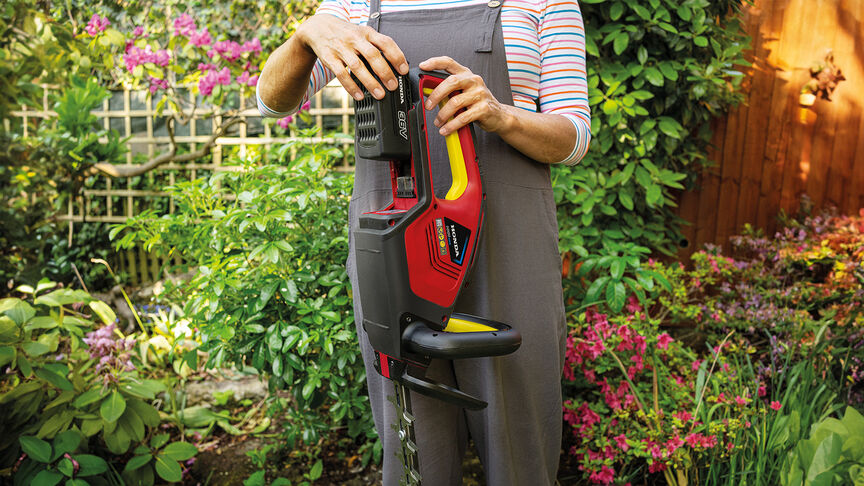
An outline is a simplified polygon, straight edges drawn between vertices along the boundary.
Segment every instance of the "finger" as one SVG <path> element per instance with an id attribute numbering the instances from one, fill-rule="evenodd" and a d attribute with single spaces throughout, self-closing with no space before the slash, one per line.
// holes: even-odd
<path id="1" fill-rule="evenodd" d="M 454 91 L 465 91 L 474 86 L 486 88 L 481 77 L 467 71 L 471 74 L 452 75 L 441 82 L 430 94 L 426 100 L 425 106 L 427 110 L 431 109 Z"/>
<path id="2" fill-rule="evenodd" d="M 334 57 L 320 57 L 322 62 L 335 76 L 346 91 L 358 101 L 363 99 L 363 95 L 361 90 L 352 78 L 350 72 L 342 61 Z"/>
<path id="3" fill-rule="evenodd" d="M 439 133 L 445 136 L 466 126 L 470 123 L 478 120 L 482 117 L 484 110 L 484 103 L 471 105 L 467 110 L 457 114 L 439 129 Z"/>
<path id="4" fill-rule="evenodd" d="M 379 49 L 370 43 L 364 43 L 366 44 L 357 48 L 367 61 L 372 70 L 384 86 L 388 89 L 392 91 L 396 89 L 398 85 L 395 75 L 387 61 L 384 57 Z"/>
<path id="5" fill-rule="evenodd" d="M 343 61 L 351 72 L 367 89 L 376 99 L 382 99 L 385 94 L 384 89 L 369 71 L 366 66 L 357 55 L 352 52 L 344 51 L 342 54 Z"/>
<path id="6" fill-rule="evenodd" d="M 464 92 L 451 98 L 439 111 L 434 122 L 435 127 L 439 127 L 443 125 L 461 109 L 466 108 L 466 109 L 482 100 L 482 92 L 475 89 L 468 92 Z"/>
<path id="7" fill-rule="evenodd" d="M 419 64 L 419 67 L 424 70 L 430 71 L 437 70 L 443 70 L 451 74 L 458 74 L 471 71 L 448 56 L 440 56 L 427 59 Z"/>
<path id="8" fill-rule="evenodd" d="M 408 74 L 409 66 L 405 55 L 392 38 L 388 36 L 381 34 L 370 28 L 371 32 L 368 36 L 368 40 L 380 50 L 391 66 L 395 66 L 399 73 L 403 75 Z"/>

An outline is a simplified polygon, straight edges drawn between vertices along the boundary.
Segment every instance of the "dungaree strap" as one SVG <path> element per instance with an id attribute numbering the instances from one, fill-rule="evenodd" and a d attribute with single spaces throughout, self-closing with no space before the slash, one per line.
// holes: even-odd
<path id="1" fill-rule="evenodd" d="M 502 0 L 490 0 L 487 5 L 488 9 L 485 9 L 481 24 L 477 34 L 477 47 L 474 52 L 492 52 L 492 41 L 495 30 L 496 21 L 501 11 Z"/>
<path id="2" fill-rule="evenodd" d="M 379 30 L 379 24 L 381 5 L 381 0 L 371 0 L 369 9 L 370 15 L 366 25 L 377 31 Z"/>
<path id="3" fill-rule="evenodd" d="M 495 30 L 496 22 L 501 11 L 502 0 L 490 0 L 488 3 L 477 31 L 476 48 L 474 52 L 483 53 L 492 51 L 492 41 Z M 370 0 L 369 17 L 366 25 L 378 31 L 379 27 L 381 12 L 381 0 Z"/>

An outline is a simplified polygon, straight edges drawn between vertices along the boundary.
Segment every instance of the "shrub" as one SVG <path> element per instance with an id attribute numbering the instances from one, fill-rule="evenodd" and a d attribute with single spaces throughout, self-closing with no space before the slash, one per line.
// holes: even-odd
<path id="1" fill-rule="evenodd" d="M 292 147 L 298 150 L 297 157 L 281 165 L 271 164 L 258 165 L 258 160 L 245 160 L 243 167 L 165 189 L 175 198 L 177 210 L 171 215 L 159 217 L 149 211 L 112 230 L 120 248 L 142 243 L 147 249 L 177 255 L 196 270 L 193 278 L 170 291 L 170 298 L 184 305 L 184 313 L 200 331 L 202 351 L 209 353 L 208 366 L 221 367 L 232 363 L 250 365 L 268 376 L 271 390 L 288 389 L 292 400 L 273 400 L 274 408 L 285 408 L 292 425 L 286 431 L 289 447 L 297 438 L 314 445 L 336 425 L 347 425 L 351 438 L 374 434 L 365 391 L 365 373 L 356 340 L 349 283 L 344 265 L 348 249 L 347 208 L 353 177 L 331 171 L 331 161 L 342 154 L 337 150 L 318 145 L 297 144 L 282 146 L 278 157 L 281 161 Z"/>
<path id="2" fill-rule="evenodd" d="M 6 369 L 0 378 L 0 419 L 6 438 L 0 445 L 0 467 L 16 466 L 15 484 L 41 484 L 67 477 L 70 481 L 108 473 L 105 458 L 119 466 L 126 465 L 122 478 L 136 484 L 154 484 L 154 472 L 164 480 L 175 482 L 181 479 L 182 469 L 178 463 L 195 455 L 195 446 L 184 442 L 170 442 L 169 434 L 155 434 L 162 422 L 158 410 L 150 403 L 166 389 L 161 382 L 145 378 L 138 370 L 132 351 L 135 341 L 122 335 L 116 328 L 114 311 L 104 303 L 82 291 L 61 288 L 48 292 L 57 285 L 43 280 L 36 287 L 22 286 L 17 289 L 33 299 L 6 298 L 0 301 L 0 365 Z M 132 450 L 137 455 L 127 463 L 123 456 Z M 106 325 L 97 328 L 94 317 Z"/>
<path id="3" fill-rule="evenodd" d="M 592 109 L 592 145 L 582 163 L 573 167 L 555 167 L 553 179 L 561 229 L 560 249 L 586 259 L 590 256 L 639 261 L 647 250 L 673 254 L 682 238 L 678 228 L 682 221 L 674 212 L 677 191 L 692 187 L 696 176 L 707 163 L 706 153 L 711 136 L 709 121 L 742 99 L 739 89 L 743 74 L 735 66 L 748 65 L 742 54 L 748 45 L 736 15 L 743 1 L 675 0 L 671 1 L 585 0 L 580 3 L 586 28 L 586 39 L 589 99 Z M 625 295 L 646 287 L 631 274 L 640 267 L 628 262 L 625 273 L 615 272 L 594 292 L 617 312 L 625 305 Z M 571 279 L 565 291 L 574 304 L 595 302 L 586 296 L 587 285 Z M 588 276 L 588 284 L 610 274 L 608 263 Z"/>

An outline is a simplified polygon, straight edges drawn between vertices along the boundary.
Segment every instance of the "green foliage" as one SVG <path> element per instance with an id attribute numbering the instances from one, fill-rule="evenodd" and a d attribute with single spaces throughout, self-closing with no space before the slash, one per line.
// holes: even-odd
<path id="1" fill-rule="evenodd" d="M 106 479 L 117 479 L 110 473 L 108 463 L 102 458 L 95 455 L 79 452 L 86 441 L 79 430 L 68 430 L 59 434 L 50 442 L 31 436 L 23 436 L 18 439 L 22 452 L 28 455 L 28 459 L 17 472 L 14 485 L 49 485 L 58 484 L 65 480 L 66 485 L 87 486 L 92 483 L 87 480 L 97 480 L 96 484 L 106 484 Z"/>
<path id="2" fill-rule="evenodd" d="M 141 444 L 162 422 L 158 410 L 150 403 L 166 389 L 161 382 L 144 377 L 137 371 L 130 354 L 134 341 L 123 337 L 115 327 L 116 314 L 108 305 L 79 290 L 56 288 L 56 283 L 42 281 L 36 287 L 22 286 L 17 290 L 31 297 L 27 300 L 10 298 L 0 300 L 0 366 L 6 370 L 0 377 L 0 426 L 9 440 L 0 442 L 0 467 L 10 467 L 19 456 L 18 444 L 29 455 L 16 476 L 16 484 L 27 484 L 38 475 L 56 477 L 60 474 L 72 478 L 82 475 L 83 462 L 69 475 L 67 464 L 58 456 L 81 449 L 93 448 L 102 457 L 123 456 L 136 444 Z M 168 482 L 180 480 L 159 472 L 161 467 L 174 472 L 179 455 L 188 455 L 191 445 L 168 444 L 163 453 L 152 453 L 157 473 Z M 175 460 L 174 466 L 167 462 L 160 466 L 161 456 Z M 150 481 L 136 480 L 135 484 L 153 484 L 151 471 Z M 53 453 L 48 441 L 54 438 Z M 73 435 L 81 438 L 72 444 Z M 73 454 L 71 461 L 80 457 Z"/>
<path id="3" fill-rule="evenodd" d="M 258 161 L 247 160 L 242 167 L 165 189 L 175 198 L 176 213 L 160 217 L 149 211 L 111 230 L 121 248 L 141 244 L 147 249 L 179 254 L 185 262 L 198 268 L 193 278 L 175 288 L 170 298 L 183 301 L 185 314 L 200 331 L 203 351 L 209 352 L 208 366 L 221 367 L 231 363 L 247 364 L 268 375 L 271 389 L 287 388 L 292 399 L 273 401 L 274 412 L 286 408 L 293 426 L 285 429 L 289 445 L 298 439 L 313 445 L 336 424 L 347 424 L 351 438 L 373 433 L 363 385 L 365 374 L 356 341 L 350 297 L 350 286 L 344 266 L 347 255 L 347 206 L 353 178 L 330 170 L 332 160 L 341 156 L 340 151 L 320 145 L 295 144 L 284 145 L 277 159 L 283 160 L 290 149 L 298 149 L 297 157 L 280 165 L 258 165 Z"/>
<path id="4" fill-rule="evenodd" d="M 864 484 L 864 417 L 852 407 L 847 407 L 841 420 L 828 416 L 811 427 L 809 438 L 803 440 L 789 453 L 781 475 L 781 483 L 785 486 L 805 486 L 853 484 L 857 486 Z"/>
<path id="5" fill-rule="evenodd" d="M 70 74 L 89 70 L 89 64 L 82 63 L 80 56 L 85 47 L 77 39 L 67 23 L 59 22 L 44 11 L 37 9 L 36 3 L 30 0 L 7 0 L 0 7 L 0 119 L 7 118 L 10 111 L 26 105 L 40 110 L 42 91 L 40 83 L 65 85 Z"/>
<path id="6" fill-rule="evenodd" d="M 742 54 L 748 45 L 735 15 L 743 1 L 675 0 L 588 0 L 580 2 L 586 29 L 586 40 L 589 98 L 592 109 L 592 147 L 581 163 L 573 167 L 555 167 L 553 180 L 561 229 L 560 250 L 577 254 L 582 258 L 611 256 L 624 257 L 628 276 L 639 266 L 628 263 L 643 252 L 632 251 L 639 247 L 672 255 L 681 240 L 680 221 L 674 210 L 677 192 L 692 185 L 698 173 L 707 162 L 705 156 L 710 138 L 709 120 L 741 100 L 738 90 L 743 75 L 734 67 L 747 64 Z M 600 277 L 611 277 L 597 284 L 592 296 L 605 297 L 613 311 L 622 309 L 622 288 L 639 289 L 640 279 L 623 280 L 614 269 L 602 265 L 589 276 L 589 283 Z M 567 297 L 587 304 L 586 287 L 575 281 L 567 287 Z M 631 251 L 621 251 L 626 241 L 633 245 Z"/>
<path id="7" fill-rule="evenodd" d="M 55 247 L 69 248 L 63 227 L 57 224 L 56 216 L 65 211 L 68 200 L 79 197 L 81 189 L 94 182 L 92 168 L 96 162 L 119 162 L 126 153 L 125 141 L 113 130 L 105 130 L 91 111 L 98 108 L 110 94 L 93 79 L 73 78 L 69 89 L 53 95 L 53 109 L 59 114 L 56 120 L 41 123 L 32 138 L 6 133 L 0 134 L 3 149 L 0 153 L 0 218 L 5 222 L 0 229 L 0 280 L 35 284 L 45 273 L 69 283 L 74 277 L 71 265 L 75 264 L 82 269 L 90 268 L 89 259 L 96 256 L 105 256 L 108 252 L 104 235 L 87 233 L 76 238 L 78 259 L 72 260 L 69 255 L 59 255 Z M 94 282 L 101 277 L 104 283 L 106 275 L 99 270 L 94 270 Z"/>

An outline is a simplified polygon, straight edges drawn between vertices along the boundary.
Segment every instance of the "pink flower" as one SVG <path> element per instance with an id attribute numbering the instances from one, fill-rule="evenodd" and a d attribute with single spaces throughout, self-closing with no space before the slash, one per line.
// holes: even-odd
<path id="1" fill-rule="evenodd" d="M 220 71 L 210 70 L 199 81 L 198 87 L 200 93 L 204 96 L 209 96 L 217 84 L 224 85 L 229 85 L 231 81 L 230 72 L 227 67 Z"/>
<path id="2" fill-rule="evenodd" d="M 197 28 L 194 20 L 189 14 L 185 13 L 179 17 L 174 20 L 173 25 L 176 34 L 179 35 L 190 36 L 195 30 Z"/>
<path id="3" fill-rule="evenodd" d="M 654 461 L 649 466 L 649 472 L 652 473 L 660 472 L 665 471 L 667 467 L 665 463 Z"/>
<path id="4" fill-rule="evenodd" d="M 259 54 L 262 52 L 262 47 L 259 39 L 256 37 L 249 41 L 244 43 L 241 48 L 245 52 L 249 52 Z"/>
<path id="5" fill-rule="evenodd" d="M 626 452 L 630 447 L 627 443 L 625 434 L 620 434 L 617 436 L 613 437 L 614 440 L 619 449 L 620 449 L 624 452 Z"/>
<path id="6" fill-rule="evenodd" d="M 766 386 L 764 385 L 760 385 L 757 390 L 757 395 L 760 397 L 765 397 L 767 393 Z"/>
<path id="7" fill-rule="evenodd" d="M 213 64 L 207 63 L 208 64 L 203 63 L 199 63 L 197 66 L 198 70 L 206 73 L 208 71 L 213 70 L 217 70 L 217 66 Z"/>
<path id="8" fill-rule="evenodd" d="M 310 109 L 311 105 L 311 101 L 306 101 L 299 109 L 298 111 L 307 111 Z"/>
<path id="9" fill-rule="evenodd" d="M 590 475 L 589 479 L 594 483 L 607 484 L 611 484 L 614 479 L 614 469 L 604 464 L 599 472 L 594 472 Z"/>
<path id="10" fill-rule="evenodd" d="M 85 30 L 89 35 L 94 37 L 105 30 L 106 30 L 110 23 L 107 17 L 101 17 L 97 14 L 93 14 L 88 23 Z"/>
<path id="11" fill-rule="evenodd" d="M 283 129 L 287 130 L 289 125 L 293 120 L 293 116 L 290 116 L 280 119 L 276 122 L 278 126 L 282 127 Z"/>
<path id="12" fill-rule="evenodd" d="M 133 29 L 132 36 L 135 38 L 139 38 L 140 36 L 141 38 L 144 33 L 144 28 L 141 26 L 137 26 Z"/>
<path id="13" fill-rule="evenodd" d="M 779 401 L 772 401 L 769 406 L 772 409 L 775 411 L 779 411 L 781 409 L 782 405 Z"/>
<path id="14" fill-rule="evenodd" d="M 693 371 L 698 371 L 703 361 L 704 360 L 698 360 L 698 359 L 692 362 L 691 369 Z"/>
<path id="15" fill-rule="evenodd" d="M 747 402 L 746 399 L 740 396 L 736 396 L 735 399 L 735 401 L 738 406 L 742 406 L 746 405 Z"/>
<path id="16" fill-rule="evenodd" d="M 640 311 L 641 307 L 639 301 L 634 295 L 630 295 L 627 301 L 626 309 L 629 313 L 634 314 Z"/>
<path id="17" fill-rule="evenodd" d="M 161 79 L 156 78 L 150 75 L 149 82 L 149 90 L 151 94 L 155 94 L 158 90 L 162 89 L 163 90 L 167 90 L 169 86 L 167 80 Z"/>
<path id="18" fill-rule="evenodd" d="M 198 47 L 202 47 L 209 46 L 213 42 L 208 29 L 206 27 L 199 31 L 192 31 L 189 36 L 190 43 Z"/>
<path id="19" fill-rule="evenodd" d="M 260 76 L 256 74 L 249 77 L 248 82 L 247 80 L 247 85 L 251 87 L 255 87 Z"/>
<path id="20" fill-rule="evenodd" d="M 680 420 L 684 423 L 688 422 L 692 419 L 692 415 L 688 412 L 682 410 L 682 411 L 672 414 L 672 416 Z"/>
<path id="21" fill-rule="evenodd" d="M 657 341 L 657 348 L 664 350 L 668 349 L 669 344 L 674 340 L 665 332 L 658 336 Z"/>
<path id="22" fill-rule="evenodd" d="M 223 58 L 230 62 L 235 60 L 241 56 L 243 52 L 243 48 L 236 41 L 220 41 L 213 44 L 213 50 Z"/>

